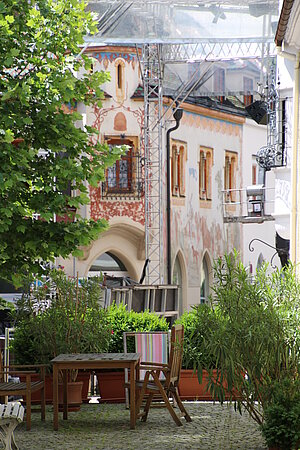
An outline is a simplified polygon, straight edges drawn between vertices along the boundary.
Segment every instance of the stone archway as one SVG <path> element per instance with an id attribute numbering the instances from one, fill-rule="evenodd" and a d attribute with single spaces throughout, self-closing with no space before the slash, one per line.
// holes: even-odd
<path id="1" fill-rule="evenodd" d="M 76 260 L 76 268 L 74 269 L 70 263 L 67 267 L 68 261 L 63 262 L 66 268 L 66 272 L 71 274 L 74 270 L 81 277 L 85 277 L 88 275 L 90 268 L 101 255 L 108 252 L 118 258 L 125 268 L 130 278 L 136 281 L 139 281 L 143 268 L 145 259 L 145 237 L 144 228 L 140 226 L 128 219 L 123 218 L 122 222 L 118 220 L 111 224 L 109 230 L 101 234 L 99 238 L 88 247 L 83 248 L 84 255 Z"/>

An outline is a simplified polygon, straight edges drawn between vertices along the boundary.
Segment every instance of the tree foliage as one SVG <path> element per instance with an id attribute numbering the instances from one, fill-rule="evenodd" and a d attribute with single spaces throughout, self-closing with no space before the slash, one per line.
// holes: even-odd
<path id="1" fill-rule="evenodd" d="M 57 221 L 57 217 L 71 216 L 70 208 L 75 210 L 88 203 L 88 184 L 95 186 L 104 176 L 106 167 L 113 164 L 123 150 L 117 148 L 110 150 L 108 146 L 99 143 L 93 129 L 86 126 L 84 130 L 75 125 L 82 116 L 75 111 L 79 103 L 89 106 L 96 104 L 100 107 L 103 96 L 100 85 L 110 78 L 105 72 L 90 73 L 91 62 L 85 54 L 80 54 L 84 41 L 84 35 L 95 33 L 96 27 L 91 13 L 85 11 L 85 4 L 78 0 L 0 0 L 0 202 L 0 276 L 16 283 L 26 274 L 41 271 L 41 260 L 50 260 L 58 256 L 66 257 L 71 253 L 75 254 L 79 246 L 86 245 L 108 226 L 104 220 L 85 220 L 77 216 L 77 220 Z M 70 196 L 70 182 L 74 195 Z"/>

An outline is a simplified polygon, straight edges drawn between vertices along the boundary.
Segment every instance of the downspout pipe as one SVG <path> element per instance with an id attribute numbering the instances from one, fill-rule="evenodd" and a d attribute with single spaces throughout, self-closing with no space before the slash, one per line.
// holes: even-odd
<path id="1" fill-rule="evenodd" d="M 174 126 L 167 130 L 166 137 L 166 146 L 167 168 L 167 204 L 166 208 L 167 216 L 167 282 L 169 285 L 172 284 L 171 275 L 171 174 L 170 151 L 170 134 L 174 131 L 179 128 L 180 123 L 183 113 L 183 109 L 178 108 L 174 110 L 173 116 L 176 122 Z"/>
<path id="2" fill-rule="evenodd" d="M 294 86 L 293 101 L 294 99 L 293 111 L 294 115 L 293 120 L 293 135 L 292 178 L 292 201 L 291 234 L 291 260 L 294 264 L 298 264 L 299 251 L 298 253 L 299 245 L 299 230 L 297 230 L 297 225 L 299 225 L 297 219 L 297 211 L 299 211 L 299 196 L 297 192 L 298 186 L 299 155 L 298 154 L 298 138 L 299 116 L 299 66 L 300 56 L 298 51 L 295 58 L 294 79 Z"/>

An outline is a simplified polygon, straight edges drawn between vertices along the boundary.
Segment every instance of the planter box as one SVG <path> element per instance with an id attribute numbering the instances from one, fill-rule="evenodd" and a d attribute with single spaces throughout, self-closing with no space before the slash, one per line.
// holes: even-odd
<path id="1" fill-rule="evenodd" d="M 197 375 L 193 370 L 183 369 L 181 372 L 178 388 L 181 400 L 191 400 L 210 401 L 214 400 L 211 395 L 207 390 L 208 375 L 206 371 L 203 371 L 202 382 L 200 385 L 199 383 Z M 230 396 L 225 394 L 225 399 L 229 400 Z M 217 371 L 215 369 L 214 374 L 216 375 Z M 224 384 L 225 390 L 227 386 Z"/>
<path id="2" fill-rule="evenodd" d="M 106 371 L 100 371 L 96 373 L 98 382 L 99 393 L 101 397 L 99 401 L 101 403 L 125 403 L 125 391 L 124 384 L 125 382 L 124 371 L 116 371 L 112 372 Z"/>

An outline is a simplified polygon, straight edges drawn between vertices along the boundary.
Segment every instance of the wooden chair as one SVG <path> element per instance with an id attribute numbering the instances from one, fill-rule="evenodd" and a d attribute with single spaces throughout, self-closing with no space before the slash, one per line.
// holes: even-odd
<path id="1" fill-rule="evenodd" d="M 141 361 L 161 363 L 168 363 L 169 355 L 168 357 L 169 349 L 169 331 L 153 331 L 149 332 L 123 332 L 124 353 L 127 353 L 128 349 L 128 338 L 134 338 L 134 351 L 141 354 Z M 125 398 L 126 408 L 129 408 L 129 390 L 130 386 L 129 379 L 129 373 L 128 369 L 125 369 Z M 146 371 L 139 370 L 139 380 L 143 380 L 145 375 Z M 164 373 L 161 373 L 159 377 L 165 379 Z"/>
<path id="2" fill-rule="evenodd" d="M 136 407 L 136 418 L 141 417 L 142 421 L 146 422 L 152 400 L 155 394 L 159 393 L 163 400 L 173 419 L 178 426 L 182 426 L 182 423 L 175 411 L 169 399 L 171 396 L 173 399 L 175 404 L 177 404 L 186 421 L 191 422 L 191 418 L 185 408 L 180 398 L 178 391 L 178 385 L 180 376 L 182 357 L 183 345 L 184 329 L 182 325 L 173 325 L 171 332 L 171 344 L 169 362 L 168 364 L 147 362 L 141 362 L 138 369 L 147 370 L 143 381 L 136 381 L 136 388 L 138 392 Z M 149 394 L 143 413 L 140 413 L 141 406 L 146 393 Z M 161 380 L 159 377 L 161 372 L 165 374 L 165 380 Z M 150 375 L 154 379 L 150 380 Z"/>
<path id="3" fill-rule="evenodd" d="M 25 404 L 26 408 L 26 429 L 31 430 L 31 394 L 34 392 L 41 391 L 41 420 L 45 422 L 45 371 L 46 365 L 22 365 L 2 366 L 2 356 L 0 351 L 0 397 L 1 401 L 9 396 L 26 396 Z M 23 376 L 25 380 L 19 382 L 10 380 L 11 377 L 21 377 Z"/>

